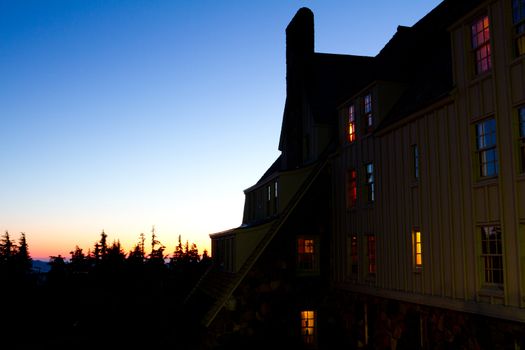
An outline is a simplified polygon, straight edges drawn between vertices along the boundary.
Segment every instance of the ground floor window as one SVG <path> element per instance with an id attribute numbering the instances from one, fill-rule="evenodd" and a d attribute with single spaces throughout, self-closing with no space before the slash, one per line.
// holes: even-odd
<path id="1" fill-rule="evenodd" d="M 312 310 L 301 311 L 301 336 L 304 344 L 311 345 L 315 344 L 316 322 L 316 312 Z"/>

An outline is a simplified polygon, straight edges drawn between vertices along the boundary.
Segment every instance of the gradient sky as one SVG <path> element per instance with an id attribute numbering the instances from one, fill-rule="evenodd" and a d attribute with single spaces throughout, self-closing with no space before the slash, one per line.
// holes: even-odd
<path id="1" fill-rule="evenodd" d="M 50 255 L 67 255 L 77 244 L 87 251 L 105 230 L 111 240 L 119 238 L 128 250 L 136 241 L 141 232 L 149 233 L 154 224 L 161 241 L 171 254 L 179 236 L 209 250 L 209 234 L 241 225 L 244 197 L 243 190 L 254 184 L 279 154 L 277 149 L 285 96 L 285 28 L 297 10 L 304 6 L 311 8 L 315 16 L 316 51 L 374 56 L 394 34 L 398 25 L 412 25 L 440 2 L 436 0 L 320 1 L 272 0 L 234 1 L 116 0 L 0 0 L 0 231 L 8 230 L 14 238 L 25 231 L 33 258 L 46 258 Z"/>

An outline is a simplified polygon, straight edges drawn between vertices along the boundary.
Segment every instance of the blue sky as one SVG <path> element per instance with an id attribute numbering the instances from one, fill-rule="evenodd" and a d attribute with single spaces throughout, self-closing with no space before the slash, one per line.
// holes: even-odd
<path id="1" fill-rule="evenodd" d="M 397 25 L 412 25 L 440 1 L 271 1 L 67 0 L 0 0 L 0 128 L 2 144 L 0 148 L 0 230 L 8 230 L 14 236 L 26 231 L 33 257 L 66 254 L 77 244 L 88 250 L 103 228 L 112 240 L 119 238 L 128 249 L 136 242 L 141 232 L 149 232 L 154 224 L 161 240 L 171 253 L 179 234 L 203 248 L 209 248 L 208 234 L 238 226 L 242 218 L 244 190 L 254 184 L 278 155 L 277 149 L 285 96 L 285 27 L 298 9 L 306 5 L 315 12 L 316 52 L 375 55 L 396 31 Z"/>

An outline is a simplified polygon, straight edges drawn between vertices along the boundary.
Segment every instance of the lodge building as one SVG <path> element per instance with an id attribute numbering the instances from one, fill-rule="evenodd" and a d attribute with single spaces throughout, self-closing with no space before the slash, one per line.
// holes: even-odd
<path id="1" fill-rule="evenodd" d="M 206 344 L 210 347 L 256 344 L 262 348 L 278 344 L 295 348 L 460 349 L 525 349 L 525 0 L 446 0 L 411 27 L 400 26 L 392 38 L 375 57 L 315 53 L 313 13 L 305 7 L 299 10 L 286 29 L 287 91 L 279 148 L 281 155 L 255 185 L 245 190 L 246 199 L 242 226 L 211 235 L 214 264 L 186 300 L 207 332 Z"/>

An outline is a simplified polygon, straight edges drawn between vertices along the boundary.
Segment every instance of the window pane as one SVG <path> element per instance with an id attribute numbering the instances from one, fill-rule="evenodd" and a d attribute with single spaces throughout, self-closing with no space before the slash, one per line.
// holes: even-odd
<path id="1" fill-rule="evenodd" d="M 521 107 L 523 108 L 518 109 L 519 120 L 520 126 L 520 137 L 525 137 L 525 107 Z"/>

